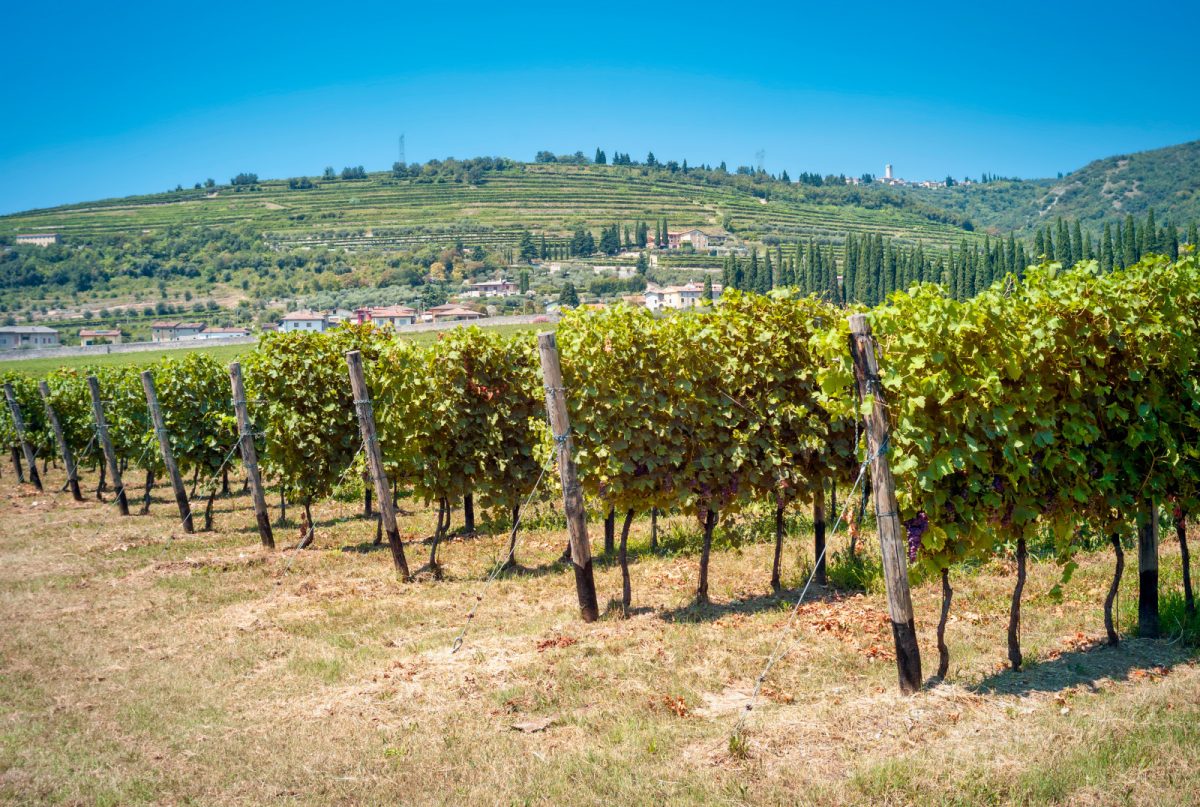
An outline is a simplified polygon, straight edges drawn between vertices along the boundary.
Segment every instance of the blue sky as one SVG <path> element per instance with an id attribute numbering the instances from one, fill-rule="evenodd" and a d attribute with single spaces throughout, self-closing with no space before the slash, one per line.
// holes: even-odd
<path id="1" fill-rule="evenodd" d="M 153 191 L 251 170 L 263 177 L 315 175 L 328 165 L 385 169 L 396 159 L 397 136 L 405 132 L 408 160 L 488 154 L 530 159 L 536 151 L 615 150 L 699 163 L 751 164 L 761 148 L 768 171 L 881 172 L 886 161 L 908 179 L 999 173 L 1033 178 L 1073 169 L 1095 158 L 1200 138 L 1200 102 L 1195 84 L 1200 3 L 829 4 L 631 4 L 317 3 L 95 4 L 50 2 L 9 7 L 0 59 L 0 97 L 6 121 L 0 128 L 0 212 Z"/>

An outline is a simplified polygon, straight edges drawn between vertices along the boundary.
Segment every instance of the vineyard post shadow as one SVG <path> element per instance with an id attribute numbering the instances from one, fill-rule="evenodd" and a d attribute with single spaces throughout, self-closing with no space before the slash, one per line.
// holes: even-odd
<path id="1" fill-rule="evenodd" d="M 65 437 L 61 423 L 51 402 L 51 392 L 45 380 L 38 382 L 38 388 L 44 404 L 46 415 L 54 433 L 68 478 L 68 484 L 73 496 L 76 501 L 83 501 L 78 480 L 77 469 L 72 451 Z"/>
<path id="2" fill-rule="evenodd" d="M 4 383 L 4 389 L 14 425 L 15 431 L 27 464 L 30 470 L 30 481 L 38 491 L 43 491 L 43 486 L 36 467 L 36 457 L 32 447 L 28 441 L 23 417 L 11 383 Z"/>
<path id="3" fill-rule="evenodd" d="M 569 419 L 555 334 L 551 332 L 538 333 L 538 345 L 545 387 L 548 419 L 554 439 L 569 533 L 571 561 L 575 576 L 577 595 L 582 617 L 585 622 L 595 622 L 599 614 L 583 498 L 574 461 Z"/>
<path id="4" fill-rule="evenodd" d="M 229 365 L 233 405 L 238 426 L 240 452 L 251 491 L 254 510 L 262 544 L 265 548 L 274 549 L 275 545 L 259 469 L 253 431 L 249 417 L 244 384 L 239 361 Z"/>
<path id="5" fill-rule="evenodd" d="M 128 516 L 129 512 L 127 498 L 120 472 L 118 460 L 109 434 L 99 387 L 98 379 L 93 375 L 87 377 L 98 441 L 104 453 L 113 487 L 116 493 L 118 507 L 121 515 Z"/>
<path id="6" fill-rule="evenodd" d="M 871 477 L 889 611 L 895 645 L 900 688 L 905 695 L 918 691 L 922 685 L 921 666 L 907 572 L 905 542 L 902 538 L 893 478 L 887 456 L 889 428 L 887 409 L 879 379 L 877 360 L 870 327 L 864 314 L 850 316 L 850 348 L 858 387 L 862 401 L 871 403 L 871 413 L 863 415 L 871 467 Z"/>
<path id="7" fill-rule="evenodd" d="M 1161 634 L 1158 596 L 1159 582 L 1159 559 L 1158 554 L 1159 534 L 1158 511 L 1156 503 L 1149 498 L 1144 504 L 1143 511 L 1138 515 L 1139 589 L 1138 618 L 1138 636 L 1148 638 L 1158 638 Z"/>
<path id="8" fill-rule="evenodd" d="M 347 351 L 346 356 L 352 391 L 370 474 L 374 484 L 381 520 L 392 554 L 394 566 L 406 582 L 411 579 L 396 521 L 395 504 L 389 489 L 389 482 L 384 471 L 382 456 L 376 432 L 376 426 L 369 393 L 364 377 L 361 351 Z"/>
<path id="9" fill-rule="evenodd" d="M 185 532 L 190 534 L 194 532 L 194 525 L 188 497 L 182 478 L 175 460 L 157 397 L 152 371 L 147 370 L 140 374 L 154 429 L 157 436 L 166 472 L 170 479 Z"/>

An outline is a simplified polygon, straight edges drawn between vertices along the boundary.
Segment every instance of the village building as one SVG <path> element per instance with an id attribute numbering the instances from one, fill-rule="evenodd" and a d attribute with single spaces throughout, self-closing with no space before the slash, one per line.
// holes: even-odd
<path id="1" fill-rule="evenodd" d="M 249 336 L 251 332 L 248 328 L 235 326 L 220 327 L 206 328 L 201 332 L 193 336 L 185 338 L 200 340 L 212 340 L 232 338 Z"/>
<path id="2" fill-rule="evenodd" d="M 696 251 L 706 250 L 711 246 L 723 244 L 725 240 L 725 236 L 721 234 L 714 234 L 693 228 L 694 229 L 668 232 L 668 249 L 679 249 L 686 245 L 690 245 Z"/>
<path id="3" fill-rule="evenodd" d="M 356 321 L 360 324 L 370 322 L 381 328 L 395 328 L 414 324 L 418 313 L 413 309 L 406 306 L 397 305 L 395 306 L 371 307 L 356 309 L 355 314 Z"/>
<path id="4" fill-rule="evenodd" d="M 427 309 L 422 316 L 424 322 L 438 322 L 481 319 L 485 316 L 481 313 L 463 307 L 456 304 L 448 303 Z"/>
<path id="5" fill-rule="evenodd" d="M 689 309 L 707 303 L 705 295 L 705 284 L 696 282 L 690 282 L 683 285 L 660 287 L 650 284 L 642 295 L 645 307 L 653 311 L 668 309 L 673 310 L 680 310 Z M 712 283 L 714 300 L 720 295 L 723 287 L 720 283 Z"/>
<path id="6" fill-rule="evenodd" d="M 58 244 L 62 242 L 61 236 L 56 233 L 44 233 L 42 234 L 19 234 L 15 236 L 15 243 L 18 245 L 30 245 L 42 247 Z"/>
<path id="7" fill-rule="evenodd" d="M 279 326 L 281 331 L 288 332 L 300 331 L 311 332 L 324 332 L 330 328 L 329 318 L 323 313 L 311 311 L 297 311 L 285 315 L 280 321 Z"/>
<path id="8" fill-rule="evenodd" d="M 206 325 L 202 322 L 157 321 L 151 324 L 151 340 L 154 342 L 175 341 L 186 338 L 193 338 L 204 330 Z"/>
<path id="9" fill-rule="evenodd" d="M 502 278 L 498 280 L 476 282 L 468 284 L 468 290 L 463 293 L 463 297 L 487 297 L 504 296 L 518 293 L 519 288 L 517 284 Z"/>
<path id="10" fill-rule="evenodd" d="M 122 332 L 118 329 L 82 329 L 79 331 L 80 343 L 81 346 L 86 346 L 112 344 L 121 344 L 123 337 Z"/>
<path id="11" fill-rule="evenodd" d="M 44 326 L 21 325 L 0 327 L 0 350 L 8 350 L 52 347 L 60 345 L 58 332 L 54 329 Z"/>

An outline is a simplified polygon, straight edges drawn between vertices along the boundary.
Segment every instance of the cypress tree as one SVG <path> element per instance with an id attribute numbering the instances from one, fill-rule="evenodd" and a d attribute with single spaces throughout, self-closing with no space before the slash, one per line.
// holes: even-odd
<path id="1" fill-rule="evenodd" d="M 1103 272 L 1111 272 L 1114 266 L 1115 257 L 1114 255 L 1111 225 L 1107 221 L 1104 226 L 1101 240 L 1100 267 Z"/>
<path id="2" fill-rule="evenodd" d="M 1072 264 L 1085 260 L 1081 227 L 1078 219 L 1075 219 L 1072 224 L 1071 237 L 1071 242 Z"/>
<path id="3" fill-rule="evenodd" d="M 1139 252 L 1139 258 L 1155 252 L 1161 252 L 1160 246 L 1157 242 L 1157 230 L 1155 222 L 1154 211 L 1152 207 L 1148 210 L 1146 222 L 1141 232 L 1141 244 Z"/>
<path id="4" fill-rule="evenodd" d="M 1189 223 L 1187 240 L 1194 250 L 1197 248 L 1198 240 L 1198 232 L 1196 223 L 1194 220 Z"/>
<path id="5" fill-rule="evenodd" d="M 1035 253 L 1040 257 L 1046 254 L 1045 242 L 1042 230 L 1039 228 L 1036 232 L 1034 245 Z"/>
<path id="6" fill-rule="evenodd" d="M 1137 229 L 1132 214 L 1127 214 L 1124 231 L 1124 242 L 1123 255 L 1124 261 L 1121 268 L 1135 263 L 1140 259 L 1139 244 L 1139 240 L 1137 236 Z"/>
<path id="7" fill-rule="evenodd" d="M 773 268 L 769 249 L 764 251 L 764 265 L 760 274 L 759 284 L 760 286 L 759 291 L 764 294 L 768 293 L 774 286 Z"/>
<path id="8" fill-rule="evenodd" d="M 1176 225 L 1173 222 L 1168 224 L 1166 231 L 1166 252 L 1172 260 L 1177 260 L 1179 255 L 1179 237 Z"/>

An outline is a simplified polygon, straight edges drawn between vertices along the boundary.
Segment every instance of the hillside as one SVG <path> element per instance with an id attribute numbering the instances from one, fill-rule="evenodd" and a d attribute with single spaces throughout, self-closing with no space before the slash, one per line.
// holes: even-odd
<path id="1" fill-rule="evenodd" d="M 1200 140 L 1164 148 L 1096 160 L 1060 179 L 1001 181 L 942 189 L 908 191 L 906 195 L 929 205 L 942 207 L 969 218 L 979 226 L 1005 232 L 1012 230 L 1028 232 L 1057 218 L 1078 219 L 1084 227 L 1099 230 L 1105 221 L 1114 222 L 1130 214 L 1141 218 L 1153 207 L 1159 221 L 1174 221 L 1178 226 L 1200 219 Z"/>
<path id="2" fill-rule="evenodd" d="M 312 188 L 291 188 L 288 180 L 274 180 L 70 205 L 0 217 L 0 238 L 26 232 L 60 232 L 69 242 L 109 235 L 162 231 L 171 227 L 252 227 L 280 245 L 319 243 L 357 248 L 394 248 L 436 242 L 513 246 L 523 229 L 565 239 L 578 225 L 590 228 L 666 218 L 671 227 L 723 227 L 748 238 L 840 237 L 848 232 L 869 232 L 939 247 L 959 242 L 964 231 L 938 211 L 879 188 L 848 192 L 835 188 L 805 188 L 772 182 L 712 182 L 700 171 L 685 174 L 634 166 L 531 164 L 512 163 L 510 169 L 484 172 L 474 184 L 444 174 L 429 182 L 421 178 L 396 179 L 390 172 L 372 173 L 362 180 L 314 180 Z"/>

